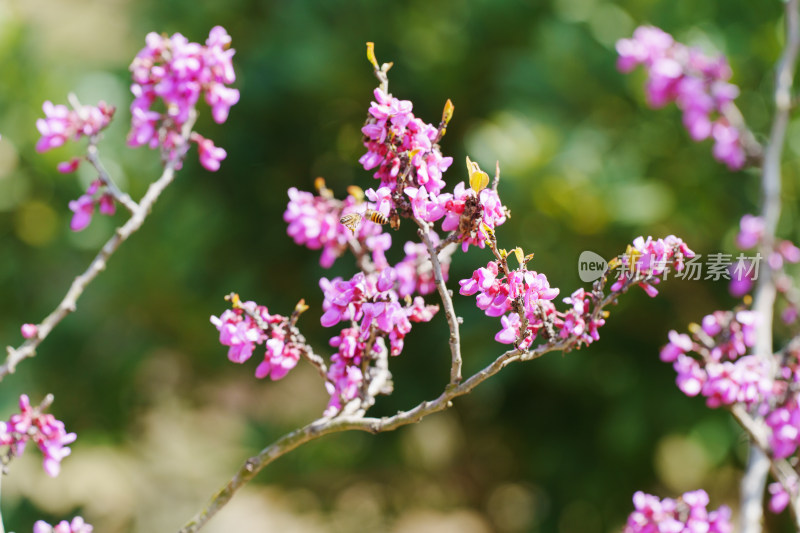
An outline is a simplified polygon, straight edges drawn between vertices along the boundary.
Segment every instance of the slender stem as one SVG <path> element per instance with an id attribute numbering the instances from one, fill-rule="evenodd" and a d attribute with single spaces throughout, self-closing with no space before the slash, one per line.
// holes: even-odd
<path id="1" fill-rule="evenodd" d="M 451 354 L 451 368 L 450 385 L 461 382 L 462 360 L 460 341 L 459 320 L 454 309 L 451 295 L 444 281 L 441 264 L 438 257 L 438 253 L 429 235 L 430 228 L 427 223 L 414 217 L 415 221 L 420 228 L 418 232 L 428 250 L 434 273 L 434 278 L 443 306 L 450 332 L 449 342 Z"/>
<path id="2" fill-rule="evenodd" d="M 775 114 L 769 139 L 764 154 L 762 178 L 762 218 L 766 224 L 760 250 L 762 257 L 767 258 L 772 252 L 781 209 L 781 162 L 792 99 L 791 94 L 800 43 L 800 22 L 798 18 L 798 0 L 785 0 L 786 33 L 787 37 L 785 47 L 776 69 L 775 80 Z M 741 506 L 740 533 L 758 533 L 762 532 L 763 509 L 762 500 L 770 463 L 768 458 L 758 446 L 751 446 L 747 469 L 741 486 Z M 755 290 L 753 309 L 759 314 L 756 336 L 755 353 L 775 366 L 775 362 L 771 355 L 773 351 L 772 325 L 776 291 L 774 275 L 768 261 L 764 261 Z"/>
<path id="3" fill-rule="evenodd" d="M 105 268 L 108 260 L 120 246 L 124 242 L 141 227 L 163 190 L 173 181 L 176 167 L 182 159 L 188 147 L 188 141 L 196 116 L 193 112 L 190 119 L 184 124 L 182 132 L 183 145 L 174 158 L 168 161 L 161 176 L 152 183 L 127 222 L 116 230 L 114 234 L 104 245 L 84 272 L 75 278 L 68 291 L 59 304 L 37 327 L 37 334 L 17 348 L 7 346 L 7 356 L 0 368 L 0 381 L 9 374 L 14 372 L 17 365 L 23 360 L 34 356 L 39 345 L 65 317 L 76 309 L 77 301 L 87 287 Z"/>
<path id="4" fill-rule="evenodd" d="M 97 171 L 100 179 L 106 186 L 108 190 L 116 200 L 124 206 L 129 212 L 134 213 L 138 210 L 138 205 L 131 198 L 128 194 L 121 191 L 111 177 L 102 164 L 99 157 L 99 153 L 97 145 L 98 138 L 94 135 L 91 139 L 87 149 L 87 159 Z"/>

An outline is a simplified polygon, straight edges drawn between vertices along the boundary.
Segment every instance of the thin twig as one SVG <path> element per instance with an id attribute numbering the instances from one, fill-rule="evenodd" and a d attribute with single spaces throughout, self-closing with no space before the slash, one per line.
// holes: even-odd
<path id="1" fill-rule="evenodd" d="M 165 167 L 161 176 L 152 183 L 127 222 L 116 230 L 114 234 L 104 245 L 85 271 L 75 278 L 66 294 L 59 304 L 37 327 L 37 334 L 17 348 L 8 346 L 6 360 L 0 367 L 0 381 L 9 374 L 14 372 L 17 365 L 23 360 L 34 356 L 37 348 L 57 324 L 76 309 L 77 301 L 87 287 L 106 266 L 108 260 L 123 242 L 141 227 L 163 190 L 173 181 L 176 167 L 182 159 L 189 146 L 188 141 L 196 116 L 193 112 L 188 121 L 184 124 L 182 132 L 183 145 Z"/>
<path id="2" fill-rule="evenodd" d="M 87 150 L 87 159 L 92 165 L 98 173 L 99 178 L 106 186 L 111 195 L 131 213 L 135 213 L 139 207 L 138 205 L 128 194 L 121 191 L 113 180 L 100 161 L 97 143 L 100 136 L 93 136 L 90 140 Z"/>
<path id="3" fill-rule="evenodd" d="M 414 217 L 414 220 L 420 228 L 418 232 L 421 238 L 427 247 L 434 273 L 434 278 L 443 306 L 450 332 L 449 342 L 451 354 L 451 368 L 450 385 L 456 384 L 461 381 L 462 357 L 460 343 L 460 335 L 458 318 L 454 309 L 451 295 L 444 281 L 441 264 L 438 257 L 438 253 L 429 235 L 430 228 L 427 223 Z"/>
<path id="4" fill-rule="evenodd" d="M 763 257 L 769 257 L 773 249 L 776 231 L 781 209 L 781 161 L 792 98 L 791 93 L 800 44 L 800 22 L 798 18 L 798 0 L 786 0 L 785 10 L 787 39 L 785 48 L 777 65 L 775 77 L 775 114 L 768 142 L 765 149 L 762 176 L 762 215 L 765 225 L 760 251 Z M 742 480 L 740 533 L 758 533 L 762 532 L 763 508 L 762 502 L 770 461 L 758 447 L 751 447 L 747 470 Z M 759 316 L 756 333 L 755 354 L 776 368 L 776 363 L 771 356 L 773 352 L 772 328 L 776 290 L 773 272 L 767 260 L 763 266 L 755 289 L 753 309 Z"/>

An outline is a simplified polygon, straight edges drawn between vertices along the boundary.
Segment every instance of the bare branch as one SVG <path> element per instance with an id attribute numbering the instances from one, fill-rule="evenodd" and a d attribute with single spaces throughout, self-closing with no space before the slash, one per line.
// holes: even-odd
<path id="1" fill-rule="evenodd" d="M 59 304 L 37 327 L 37 334 L 17 348 L 7 347 L 7 356 L 5 361 L 0 367 L 0 381 L 9 374 L 14 372 L 17 365 L 23 360 L 34 356 L 37 348 L 49 334 L 65 317 L 76 309 L 77 301 L 87 287 L 105 268 L 108 260 L 123 242 L 141 227 L 163 190 L 173 181 L 176 167 L 182 159 L 189 147 L 188 140 L 197 115 L 193 112 L 183 127 L 182 136 L 183 145 L 172 159 L 168 161 L 161 176 L 152 183 L 127 222 L 116 230 L 114 234 L 104 245 L 85 271 L 75 278 L 66 294 Z"/>
<path id="2" fill-rule="evenodd" d="M 451 369 L 450 384 L 456 384 L 461 381 L 462 355 L 461 356 L 459 322 L 454 309 L 451 295 L 444 281 L 441 264 L 438 257 L 438 253 L 430 237 L 430 228 L 427 223 L 414 217 L 413 219 L 419 227 L 418 233 L 428 249 L 429 254 L 434 273 L 434 279 L 443 304 L 444 311 L 448 324 L 450 332 L 449 342 L 451 353 Z"/>
<path id="3" fill-rule="evenodd" d="M 131 198 L 128 194 L 121 191 L 103 166 L 100 160 L 97 144 L 100 137 L 96 135 L 91 138 L 87 150 L 87 159 L 92 165 L 98 173 L 99 178 L 106 186 L 108 190 L 116 200 L 126 208 L 132 214 L 136 212 L 139 206 Z"/>
<path id="4" fill-rule="evenodd" d="M 792 98 L 791 93 L 800 44 L 800 22 L 798 18 L 798 0 L 785 0 L 785 10 L 787 39 L 785 48 L 776 69 L 775 80 L 775 101 L 776 109 L 769 140 L 765 149 L 762 176 L 762 215 L 765 225 L 760 251 L 763 257 L 769 257 L 774 245 L 776 231 L 781 209 L 781 174 L 780 167 Z M 763 509 L 762 502 L 769 464 L 769 460 L 758 447 L 751 447 L 748 469 L 742 484 L 741 495 L 741 533 L 760 533 L 762 529 Z M 777 365 L 772 355 L 773 351 L 772 327 L 776 290 L 774 275 L 768 261 L 765 261 L 755 288 L 753 310 L 758 313 L 760 322 L 757 326 L 755 354 L 771 364 L 774 372 Z"/>

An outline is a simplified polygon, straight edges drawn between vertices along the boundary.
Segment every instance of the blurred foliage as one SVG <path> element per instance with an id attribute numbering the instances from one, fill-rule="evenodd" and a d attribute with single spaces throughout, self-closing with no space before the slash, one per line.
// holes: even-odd
<path id="1" fill-rule="evenodd" d="M 452 185 L 465 178 L 463 162 L 467 153 L 487 170 L 502 165 L 501 195 L 514 215 L 498 233 L 501 245 L 536 253 L 533 265 L 567 295 L 579 286 L 576 259 L 583 249 L 614 257 L 637 235 L 681 235 L 697 253 L 730 252 L 739 217 L 758 208 L 758 172 L 731 173 L 711 158 L 709 143 L 691 143 L 675 107 L 651 111 L 644 106 L 641 71 L 627 77 L 616 72 L 614 43 L 642 23 L 656 24 L 685 42 L 728 54 L 743 95 L 737 100 L 751 127 L 762 140 L 770 125 L 771 72 L 782 43 L 781 3 L 737 0 L 593 0 L 297 1 L 0 0 L 0 254 L 0 333 L 6 344 L 20 343 L 19 324 L 39 321 L 50 311 L 123 217 L 96 218 L 86 232 L 70 234 L 67 202 L 81 194 L 92 175 L 58 176 L 55 164 L 81 152 L 75 144 L 40 156 L 34 150 L 42 100 L 64 103 L 70 90 L 87 104 L 103 99 L 119 108 L 100 150 L 107 167 L 136 199 L 160 170 L 156 152 L 124 147 L 130 99 L 127 66 L 149 31 L 183 34 L 198 42 L 218 23 L 232 34 L 241 100 L 223 127 L 202 116 L 197 128 L 229 152 L 218 174 L 205 172 L 191 153 L 176 183 L 163 195 L 143 229 L 125 244 L 32 361 L 26 361 L 0 386 L 0 413 L 11 413 L 18 393 L 56 396 L 53 412 L 80 436 L 58 480 L 46 479 L 33 452 L 12 466 L 2 502 L 7 526 L 26 532 L 38 517 L 61 519 L 81 511 L 98 531 L 173 531 L 196 511 L 246 457 L 321 412 L 327 398 L 315 374 L 301 368 L 278 384 L 254 380 L 255 363 L 230 365 L 207 318 L 224 310 L 223 295 L 233 290 L 285 314 L 303 297 L 313 306 L 301 322 L 307 337 L 323 351 L 331 334 L 319 326 L 319 276 L 352 276 L 355 262 L 345 257 L 328 272 L 318 266 L 319 253 L 296 247 L 286 235 L 282 215 L 290 185 L 308 190 L 319 175 L 341 196 L 349 183 L 370 188 L 373 178 L 356 163 L 363 150 L 359 133 L 376 83 L 364 55 L 364 42 L 374 40 L 379 61 L 392 61 L 390 92 L 413 102 L 416 115 L 435 123 L 448 97 L 457 109 L 442 147 L 456 162 L 445 177 Z M 443 414 L 385 435 L 340 434 L 307 445 L 272 465 L 209 525 L 209 531 L 470 531 L 588 533 L 620 530 L 638 489 L 666 496 L 705 486 L 714 505 L 737 505 L 738 481 L 746 449 L 741 433 L 723 412 L 712 411 L 675 389 L 673 370 L 657 358 L 668 331 L 735 304 L 720 281 L 668 281 L 655 300 L 635 290 L 613 310 L 600 342 L 586 349 L 509 368 Z M 443 316 L 415 328 L 401 357 L 392 360 L 397 391 L 377 404 L 376 414 L 389 414 L 439 394 L 448 377 L 447 333 Z M 500 324 L 476 310 L 473 299 L 457 296 L 467 372 L 482 368 L 502 350 L 492 339 Z M 798 239 L 797 179 L 800 130 L 794 123 L 787 144 L 782 236 Z M 490 258 L 486 250 L 457 255 L 451 271 L 452 286 Z M 396 248 L 414 232 L 405 226 L 393 237 Z M 770 516 L 770 532 L 788 526 Z"/>

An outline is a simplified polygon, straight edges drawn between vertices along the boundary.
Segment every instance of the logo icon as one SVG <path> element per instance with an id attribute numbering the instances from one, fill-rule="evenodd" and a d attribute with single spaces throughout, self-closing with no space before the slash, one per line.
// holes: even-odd
<path id="1" fill-rule="evenodd" d="M 608 265 L 607 261 L 599 255 L 591 251 L 586 250 L 580 254 L 578 262 L 578 270 L 581 281 L 586 282 L 592 282 L 600 278 L 605 271 Z"/>

